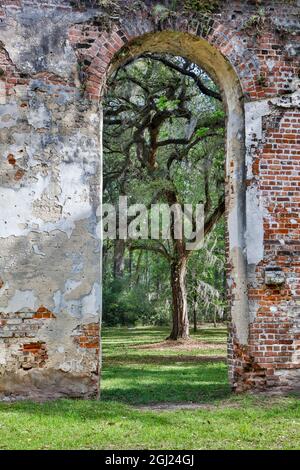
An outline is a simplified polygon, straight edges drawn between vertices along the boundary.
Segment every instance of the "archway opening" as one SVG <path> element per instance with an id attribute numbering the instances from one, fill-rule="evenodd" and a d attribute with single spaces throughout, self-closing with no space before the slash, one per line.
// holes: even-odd
<path id="1" fill-rule="evenodd" d="M 136 324 L 172 324 L 166 339 L 178 342 L 189 340 L 188 348 L 197 347 L 191 343 L 189 323 L 193 322 L 194 330 L 197 334 L 197 316 L 207 320 L 226 319 L 231 315 L 234 320 L 236 332 L 242 343 L 246 340 L 248 332 L 245 280 L 243 229 L 244 220 L 243 115 L 238 86 L 234 73 L 223 57 L 203 41 L 185 34 L 159 33 L 136 40 L 119 53 L 113 64 L 104 105 L 104 204 L 114 205 L 114 211 L 105 211 L 104 224 L 105 238 L 103 256 L 104 305 L 103 318 L 104 326 L 132 326 Z M 121 377 L 122 360 L 126 368 L 133 360 L 139 366 L 139 350 L 172 347 L 157 339 L 157 329 L 136 328 L 122 338 L 124 330 L 113 330 L 107 337 L 113 359 L 118 365 L 116 373 Z M 159 208 L 158 232 L 153 236 L 152 208 L 155 203 L 184 206 L 191 205 L 188 217 L 195 235 L 195 205 L 202 205 L 203 216 L 202 235 L 204 242 L 201 249 L 186 249 L 187 241 L 175 234 L 178 220 L 176 213 L 172 209 L 168 229 L 169 237 L 162 240 L 163 222 Z M 225 258 L 231 270 L 227 279 L 232 301 L 228 309 L 224 266 Z M 126 349 L 133 338 L 136 342 L 130 355 Z M 207 364 L 213 364 L 215 358 L 211 357 Z M 227 137 L 224 151 L 225 128 Z M 116 353 L 119 346 L 126 348 Z M 104 375 L 106 365 L 104 353 Z"/>

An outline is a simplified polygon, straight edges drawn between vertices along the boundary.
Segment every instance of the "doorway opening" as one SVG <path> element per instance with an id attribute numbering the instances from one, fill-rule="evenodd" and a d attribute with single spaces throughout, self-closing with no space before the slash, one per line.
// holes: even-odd
<path id="1" fill-rule="evenodd" d="M 185 57 L 158 52 L 143 52 L 120 65 L 111 73 L 103 103 L 104 112 L 103 153 L 104 174 L 103 179 L 103 236 L 103 368 L 102 397 L 134 403 L 199 401 L 206 398 L 224 396 L 229 392 L 226 361 L 226 324 L 229 312 L 227 304 L 225 267 L 226 251 L 225 195 L 226 165 L 225 133 L 226 119 L 222 93 L 213 79 L 198 65 Z"/>

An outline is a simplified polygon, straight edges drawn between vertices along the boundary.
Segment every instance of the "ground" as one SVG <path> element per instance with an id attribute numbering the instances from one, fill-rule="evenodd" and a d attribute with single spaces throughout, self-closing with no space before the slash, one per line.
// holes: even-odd
<path id="1" fill-rule="evenodd" d="M 204 324 L 189 344 L 176 346 L 163 340 L 167 335 L 167 328 L 104 329 L 102 389 L 101 401 L 62 400 L 36 404 L 27 402 L 11 404 L 5 403 L 0 404 L 0 449 L 300 449 L 300 402 L 298 397 L 271 397 L 247 395 L 232 395 L 227 381 L 226 352 L 226 331 L 224 327 L 214 328 Z"/>

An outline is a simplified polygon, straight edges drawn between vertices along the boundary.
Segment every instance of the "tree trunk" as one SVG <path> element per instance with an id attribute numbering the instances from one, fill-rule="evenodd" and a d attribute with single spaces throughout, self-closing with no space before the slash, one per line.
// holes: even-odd
<path id="1" fill-rule="evenodd" d="M 141 249 L 138 255 L 138 258 L 136 268 L 136 274 L 135 285 L 138 285 L 140 280 L 140 268 L 142 256 L 142 251 Z"/>
<path id="2" fill-rule="evenodd" d="M 122 278 L 124 274 L 125 264 L 125 241 L 122 239 L 117 239 L 116 241 L 115 239 L 114 250 L 114 263 L 113 270 L 114 278 Z"/>
<path id="3" fill-rule="evenodd" d="M 192 299 L 193 319 L 193 328 L 195 334 L 197 331 L 197 319 L 198 301 L 197 282 L 196 273 L 194 268 L 192 271 L 192 290 L 193 288 L 192 295 Z"/>
<path id="4" fill-rule="evenodd" d="M 195 292 L 193 296 L 193 315 L 194 331 L 196 334 L 197 330 L 197 309 L 198 305 L 197 298 L 197 293 Z"/>
<path id="5" fill-rule="evenodd" d="M 179 259 L 171 263 L 171 284 L 172 292 L 173 314 L 173 324 L 172 331 L 168 339 L 174 340 L 183 339 L 189 339 L 189 323 L 188 318 L 187 297 L 186 284 L 187 262 L 187 257 L 180 257 Z"/>
<path id="6" fill-rule="evenodd" d="M 132 277 L 132 257 L 133 259 L 132 254 L 132 250 L 129 250 L 129 256 L 128 265 L 129 277 L 131 283 Z"/>
<path id="7" fill-rule="evenodd" d="M 107 245 L 105 244 L 103 244 L 102 249 L 102 278 L 104 279 L 106 275 L 107 271 L 107 267 L 108 251 L 109 251 Z"/>

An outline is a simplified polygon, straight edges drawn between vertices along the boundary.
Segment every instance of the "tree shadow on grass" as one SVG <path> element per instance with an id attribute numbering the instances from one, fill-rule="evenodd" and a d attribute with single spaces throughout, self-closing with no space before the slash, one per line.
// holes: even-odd
<path id="1" fill-rule="evenodd" d="M 122 366 L 111 366 L 103 371 L 102 382 L 102 400 L 112 400 L 133 405 L 182 402 L 183 403 L 211 403 L 215 401 L 227 398 L 231 395 L 231 391 L 227 377 L 227 368 L 224 362 L 219 361 L 214 363 L 211 361 L 206 363 L 202 362 L 200 365 L 194 362 L 177 364 L 173 362 L 170 364 L 148 366 L 145 369 L 142 364 Z"/>
<path id="2" fill-rule="evenodd" d="M 131 364 L 168 364 L 170 365 L 178 363 L 210 363 L 215 363 L 224 362 L 225 364 L 225 359 L 224 355 L 217 356 L 201 355 L 203 356 L 191 355 L 150 355 L 152 354 L 142 355 L 134 354 L 126 355 L 112 355 L 105 360 L 106 367 L 116 364 L 122 364 L 126 365 Z"/>
<path id="3" fill-rule="evenodd" d="M 168 333 L 169 329 L 166 328 L 165 331 L 160 328 L 154 329 L 156 328 L 151 328 L 151 329 L 135 327 L 131 329 L 122 327 L 118 328 L 109 328 L 105 327 L 107 328 L 103 328 L 102 333 L 103 338 L 108 341 L 112 339 L 120 340 L 120 337 L 127 338 L 129 339 L 135 336 L 141 337 L 146 336 L 146 337 L 157 336 L 162 337 L 162 331 L 166 334 Z"/>
<path id="4" fill-rule="evenodd" d="M 32 423 L 36 422 L 41 425 L 44 418 L 47 420 L 52 418 L 59 417 L 63 418 L 65 426 L 69 422 L 97 422 L 101 423 L 105 426 L 112 426 L 125 419 L 129 421 L 141 421 L 146 425 L 147 423 L 155 426 L 168 425 L 172 424 L 172 418 L 165 415 L 164 416 L 147 412 L 143 413 L 126 406 L 122 403 L 112 401 L 71 399 L 58 399 L 58 400 L 39 403 L 27 401 L 17 402 L 8 404 L 0 403 L 0 417 L 6 414 L 10 416 L 14 414 L 22 416 L 27 415 L 32 416 Z"/>
<path id="5" fill-rule="evenodd" d="M 188 350 L 188 342 L 186 350 L 182 349 L 175 355 L 171 348 L 167 345 L 163 352 L 152 351 L 150 347 L 152 342 L 164 341 L 164 334 L 167 334 L 168 328 L 138 328 L 131 329 L 116 329 L 106 330 L 103 335 L 104 342 L 103 365 L 101 388 L 101 398 L 106 401 L 112 400 L 132 405 L 141 405 L 178 402 L 183 403 L 209 403 L 229 397 L 231 393 L 228 382 L 225 350 L 208 355 L 201 341 L 206 340 L 213 349 L 214 344 L 218 345 L 221 340 L 226 341 L 226 332 L 224 328 L 202 328 L 196 335 L 192 334 L 192 340 L 200 343 L 204 352 Z M 143 349 L 137 348 L 136 344 L 143 344 Z M 145 349 L 148 344 L 149 350 Z"/>

